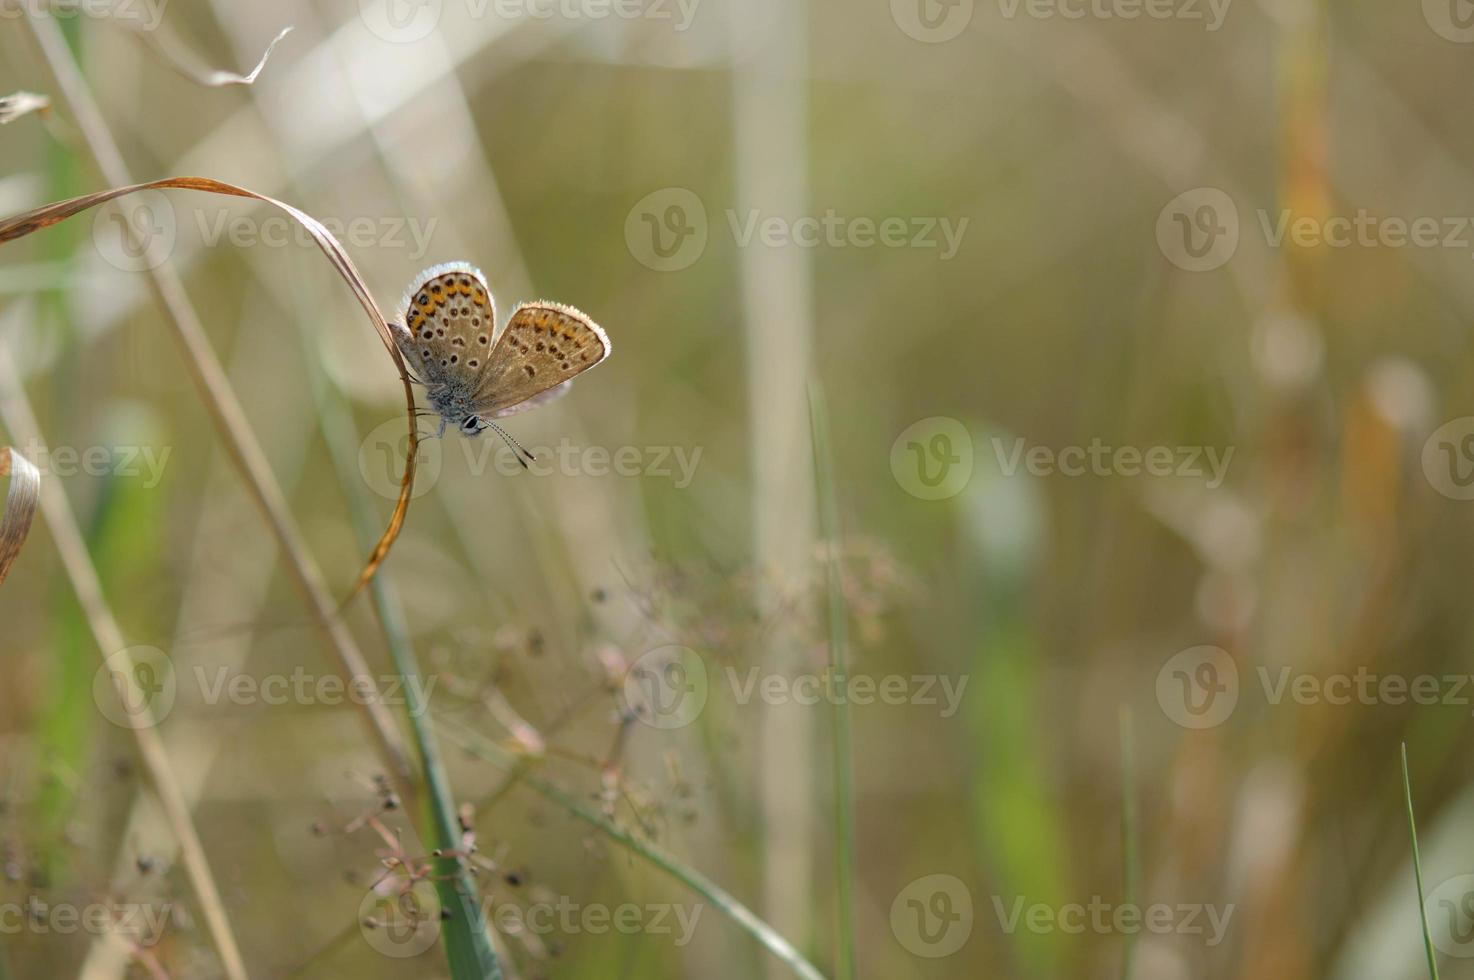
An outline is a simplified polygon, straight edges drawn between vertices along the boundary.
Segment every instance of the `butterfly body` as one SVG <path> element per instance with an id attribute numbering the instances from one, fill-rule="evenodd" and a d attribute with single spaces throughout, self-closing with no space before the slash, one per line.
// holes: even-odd
<path id="1" fill-rule="evenodd" d="M 533 408 L 563 393 L 572 379 L 602 361 L 612 351 L 607 335 L 594 321 L 573 307 L 547 302 L 527 303 L 516 308 L 503 331 L 497 332 L 493 296 L 480 270 L 457 261 L 429 268 L 414 280 L 401 303 L 398 322 L 390 326 L 400 351 L 425 385 L 428 404 L 441 418 L 440 433 L 453 424 L 468 436 L 479 434 L 492 420 Z"/>

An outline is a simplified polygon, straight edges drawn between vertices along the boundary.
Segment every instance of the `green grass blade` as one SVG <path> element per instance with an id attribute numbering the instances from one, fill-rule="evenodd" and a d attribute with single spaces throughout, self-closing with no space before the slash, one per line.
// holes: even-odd
<path id="1" fill-rule="evenodd" d="M 852 778 L 851 726 L 848 699 L 836 699 L 830 712 L 833 744 L 835 875 L 838 926 L 837 933 L 836 976 L 853 980 L 857 976 L 854 897 L 855 843 Z M 820 533 L 826 547 L 829 670 L 836 679 L 847 677 L 847 612 L 844 600 L 839 550 L 841 541 L 827 409 L 821 384 L 816 379 L 809 384 L 810 415 Z"/>
<path id="2" fill-rule="evenodd" d="M 1406 743 L 1401 744 L 1401 758 L 1404 796 L 1411 840 L 1414 871 L 1423 937 L 1429 972 L 1431 980 L 1439 980 L 1435 954 L 1427 919 L 1414 813 L 1410 785 Z"/>
<path id="3" fill-rule="evenodd" d="M 453 857 L 438 861 L 435 884 L 442 909 L 451 913 L 443 920 L 441 934 L 452 976 L 456 980 L 500 980 L 502 974 L 480 906 L 479 893 L 473 878 Z M 320 424 L 347 501 L 349 513 L 361 548 L 371 549 L 378 538 L 376 521 L 359 476 L 356 451 L 361 439 L 342 399 L 326 380 L 309 351 L 307 357 Z M 408 711 L 412 737 L 428 793 L 424 794 L 421 833 L 438 849 L 460 849 L 461 839 L 456 804 L 426 712 Z M 405 679 L 422 677 L 387 567 L 370 580 L 369 590 L 396 672 Z"/>
<path id="4" fill-rule="evenodd" d="M 442 718 L 436 720 L 440 732 L 452 742 L 473 755 L 508 771 L 521 771 L 520 780 L 526 786 L 595 828 L 615 842 L 637 854 L 689 887 L 758 941 L 804 980 L 825 980 L 823 974 L 790 943 L 742 903 L 708 878 L 652 844 L 642 840 L 598 813 L 578 799 L 523 768 L 523 759 L 502 748 L 481 734 L 456 722 Z"/>

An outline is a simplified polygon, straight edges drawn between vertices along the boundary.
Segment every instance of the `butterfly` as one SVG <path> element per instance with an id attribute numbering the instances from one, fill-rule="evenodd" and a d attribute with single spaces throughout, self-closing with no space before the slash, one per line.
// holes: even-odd
<path id="1" fill-rule="evenodd" d="M 440 418 L 439 436 L 452 424 L 467 436 L 476 436 L 489 426 L 516 445 L 492 420 L 530 410 L 565 393 L 572 379 L 603 361 L 612 352 L 608 334 L 589 317 L 571 306 L 543 301 L 522 304 L 514 310 L 504 329 L 497 333 L 494 303 L 488 283 L 480 270 L 462 261 L 431 266 L 414 279 L 403 297 L 396 322 L 389 325 L 396 344 L 426 390 L 428 404 Z"/>

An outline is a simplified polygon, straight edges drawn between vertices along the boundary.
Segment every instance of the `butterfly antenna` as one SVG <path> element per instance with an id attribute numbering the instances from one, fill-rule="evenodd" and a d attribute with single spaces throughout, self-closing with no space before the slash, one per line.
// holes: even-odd
<path id="1" fill-rule="evenodd" d="M 503 429 L 495 423 L 485 419 L 481 419 L 485 424 L 497 432 L 503 439 L 518 455 L 518 460 L 524 469 L 528 468 L 527 461 L 536 461 L 536 457 L 525 449 Z"/>

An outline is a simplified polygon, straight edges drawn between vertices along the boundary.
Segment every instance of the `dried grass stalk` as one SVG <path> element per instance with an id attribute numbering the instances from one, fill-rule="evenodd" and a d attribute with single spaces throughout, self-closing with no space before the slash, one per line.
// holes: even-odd
<path id="1" fill-rule="evenodd" d="M 31 113 L 49 111 L 51 103 L 46 96 L 23 91 L 19 91 L 11 95 L 0 97 L 0 125 L 7 124 Z"/>
<path id="2" fill-rule="evenodd" d="M 169 67 L 184 77 L 202 86 L 211 87 L 253 84 L 266 65 L 277 45 L 294 28 L 286 27 L 272 40 L 255 66 L 249 73 L 242 74 L 210 68 L 180 40 L 161 24 L 153 30 L 139 30 L 135 32 Z"/>
<path id="3" fill-rule="evenodd" d="M 184 872 L 194 892 L 201 918 L 220 958 L 221 971 L 228 980 L 247 980 L 248 975 L 219 887 L 212 872 L 189 807 L 158 729 L 152 724 L 151 708 L 146 703 L 136 726 L 130 726 L 144 771 L 152 782 L 159 803 L 179 845 Z M 122 630 L 104 594 L 102 584 L 64 490 L 58 480 L 39 481 L 33 481 L 54 546 L 103 661 L 120 670 L 125 677 L 135 676 L 135 666 Z M 0 421 L 16 440 L 28 444 L 45 445 L 33 410 L 26 398 L 21 379 L 5 347 L 0 344 Z M 12 462 L 20 457 L 11 450 L 4 455 Z"/>
<path id="4" fill-rule="evenodd" d="M 412 493 L 419 439 L 415 418 L 414 394 L 406 365 L 390 333 L 385 317 L 351 259 L 332 233 L 314 217 L 277 199 L 214 179 L 201 177 L 172 177 L 98 192 L 50 204 L 0 221 L 0 243 L 21 238 L 99 205 L 140 190 L 184 189 L 259 200 L 281 209 L 305 228 L 353 292 L 367 314 L 399 373 L 405 393 L 409 442 L 405 469 L 398 499 L 388 524 L 365 564 L 353 588 L 344 601 L 345 605 L 360 591 L 382 564 L 403 526 Z"/>
<path id="5" fill-rule="evenodd" d="M 0 446 L 0 478 L 9 477 L 9 485 L 3 513 L 0 517 L 0 584 L 4 581 L 27 536 L 38 505 L 40 488 L 40 472 L 31 462 L 13 448 Z"/>

